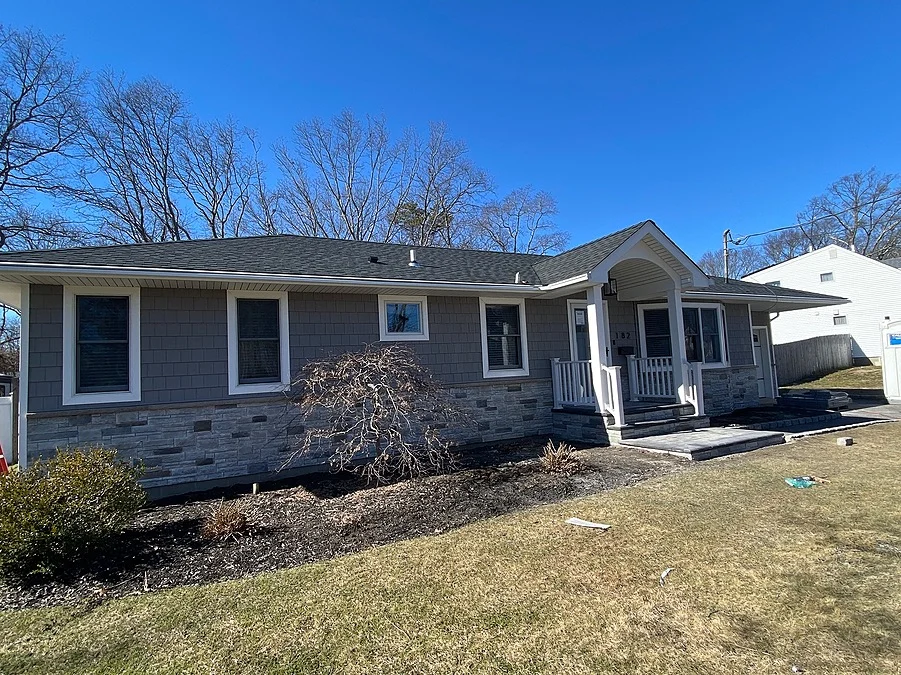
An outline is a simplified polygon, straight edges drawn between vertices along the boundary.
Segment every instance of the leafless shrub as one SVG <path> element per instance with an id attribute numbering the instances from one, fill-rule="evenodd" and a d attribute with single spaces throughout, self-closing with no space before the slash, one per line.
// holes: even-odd
<path id="1" fill-rule="evenodd" d="M 403 346 L 394 345 L 385 347 L 368 347 L 362 351 L 345 353 L 311 362 L 303 370 L 291 399 L 301 412 L 307 430 L 300 446 L 286 465 L 297 456 L 327 450 L 332 467 L 336 470 L 356 470 L 369 481 L 379 482 L 446 470 L 451 462 L 450 444 L 443 436 L 443 430 L 451 421 L 464 422 L 463 415 L 410 349 Z"/>
<path id="2" fill-rule="evenodd" d="M 550 473 L 569 473 L 577 469 L 579 464 L 578 460 L 574 456 L 575 449 L 573 446 L 561 441 L 555 444 L 553 440 L 549 440 L 543 450 L 540 460 L 543 469 Z"/>
<path id="3" fill-rule="evenodd" d="M 246 530 L 248 524 L 248 520 L 245 514 L 234 501 L 227 503 L 223 500 L 205 519 L 201 528 L 201 536 L 206 539 L 213 540 L 222 540 Z"/>

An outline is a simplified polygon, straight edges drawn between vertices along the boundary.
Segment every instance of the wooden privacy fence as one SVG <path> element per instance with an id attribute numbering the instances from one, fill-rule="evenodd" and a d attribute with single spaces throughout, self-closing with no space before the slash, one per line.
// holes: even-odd
<path id="1" fill-rule="evenodd" d="M 777 374 L 780 387 L 819 377 L 853 365 L 851 343 L 851 336 L 847 334 L 840 335 L 827 335 L 794 342 L 775 345 L 774 349 Z"/>

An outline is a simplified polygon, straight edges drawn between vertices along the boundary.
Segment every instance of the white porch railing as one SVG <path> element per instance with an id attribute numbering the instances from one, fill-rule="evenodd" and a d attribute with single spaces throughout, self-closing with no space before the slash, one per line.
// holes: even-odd
<path id="1" fill-rule="evenodd" d="M 695 416 L 699 417 L 704 416 L 704 402 L 702 376 L 702 368 L 700 363 L 695 363 L 683 362 L 683 370 L 684 374 L 683 378 L 685 391 L 685 402 L 693 405 L 695 409 Z"/>
<path id="2" fill-rule="evenodd" d="M 619 366 L 612 367 L 601 364 L 601 402 L 599 406 L 595 393 L 590 361 L 563 361 L 557 358 L 552 360 L 552 378 L 554 397 L 554 404 L 556 408 L 567 406 L 591 407 L 611 415 L 617 426 L 623 426 L 625 412 L 623 403 L 621 370 Z"/>
<path id="3" fill-rule="evenodd" d="M 555 403 L 555 407 L 568 406 L 596 406 L 596 401 L 592 381 L 590 361 L 563 361 L 559 359 L 552 359 L 552 377 Z"/>
<path id="4" fill-rule="evenodd" d="M 673 357 L 663 357 L 639 358 L 631 355 L 628 359 L 629 382 L 630 390 L 630 400 L 636 401 L 640 399 L 673 399 L 678 395 L 674 388 L 673 367 Z"/>

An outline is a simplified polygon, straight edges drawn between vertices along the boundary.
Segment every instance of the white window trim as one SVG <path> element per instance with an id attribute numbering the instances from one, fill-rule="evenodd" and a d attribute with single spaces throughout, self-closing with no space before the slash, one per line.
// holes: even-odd
<path id="1" fill-rule="evenodd" d="M 525 304 L 525 299 L 509 298 L 480 297 L 479 300 L 483 374 L 483 378 L 496 378 L 523 377 L 529 375 L 529 364 Z M 486 304 L 516 305 L 519 309 L 521 332 L 522 356 L 523 367 L 519 369 L 489 370 Z"/>
<path id="2" fill-rule="evenodd" d="M 65 286 L 63 293 L 63 379 L 62 402 L 64 406 L 73 405 L 96 404 L 141 401 L 141 364 L 140 287 L 126 288 Z M 128 329 L 129 351 L 129 387 L 127 391 L 76 393 L 76 296 L 129 297 L 129 325 Z"/>
<path id="3" fill-rule="evenodd" d="M 429 341 L 429 328 L 428 317 L 427 296 L 379 295 L 379 321 L 380 341 Z M 422 331 L 417 333 L 388 333 L 387 326 L 386 305 L 392 303 L 406 303 L 411 304 L 418 303 L 421 307 L 420 321 Z"/>
<path id="4" fill-rule="evenodd" d="M 250 291 L 240 291 L 228 290 L 227 295 L 227 338 L 229 395 L 238 395 L 264 393 L 277 393 L 285 391 L 290 385 L 290 344 L 288 298 L 288 292 Z M 237 299 L 272 299 L 279 300 L 279 328 L 280 382 L 243 384 L 239 384 L 237 322 Z"/>
<path id="5" fill-rule="evenodd" d="M 827 283 L 834 282 L 834 272 L 827 272 L 823 273 L 820 273 L 820 283 Z M 827 276 L 829 278 L 823 278 Z"/>
<path id="6" fill-rule="evenodd" d="M 720 349 L 723 359 L 718 362 L 699 362 L 702 369 L 712 369 L 729 367 L 729 361 L 725 336 L 726 327 L 725 322 L 725 311 L 722 303 L 690 303 L 682 302 L 682 309 L 716 309 L 719 328 L 719 335 Z M 642 355 L 647 354 L 644 314 L 644 309 L 665 309 L 669 306 L 665 303 L 639 304 L 638 307 L 639 330 Z"/>

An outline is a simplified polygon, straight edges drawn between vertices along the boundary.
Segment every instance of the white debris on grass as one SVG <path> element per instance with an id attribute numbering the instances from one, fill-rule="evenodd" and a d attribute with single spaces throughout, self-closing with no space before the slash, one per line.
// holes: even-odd
<path id="1" fill-rule="evenodd" d="M 675 569 L 671 567 L 667 567 L 660 576 L 659 583 L 662 588 L 666 583 L 666 579 L 673 570 Z"/>
<path id="2" fill-rule="evenodd" d="M 608 524 L 598 523 L 589 521 L 574 517 L 572 517 L 564 521 L 568 524 L 588 528 L 606 530 L 612 527 Z"/>

